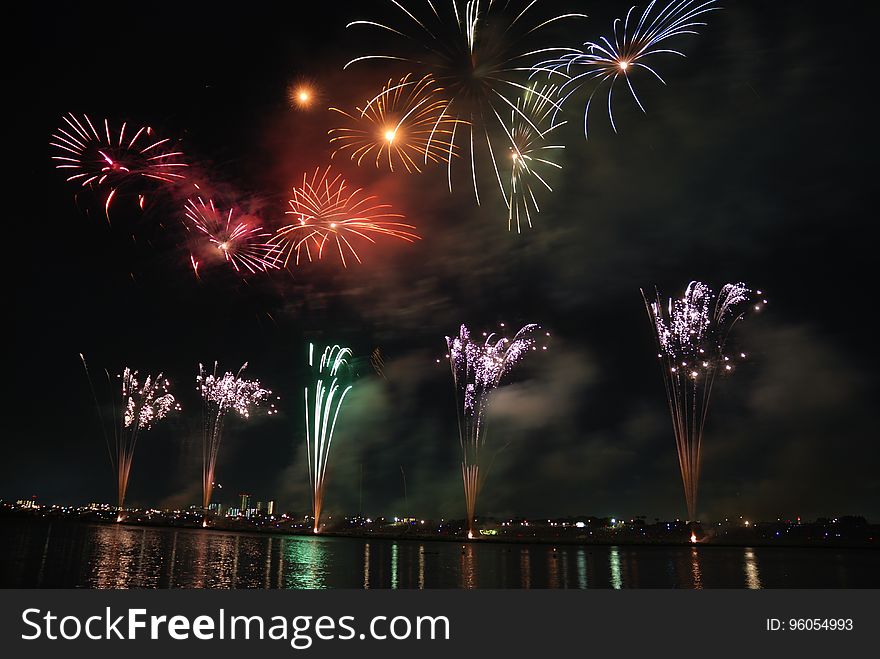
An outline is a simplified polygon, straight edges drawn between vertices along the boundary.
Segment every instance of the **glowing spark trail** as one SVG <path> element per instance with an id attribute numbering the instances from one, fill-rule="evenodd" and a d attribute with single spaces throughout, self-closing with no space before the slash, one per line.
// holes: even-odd
<path id="1" fill-rule="evenodd" d="M 482 344 L 473 340 L 466 326 L 462 325 L 458 337 L 446 337 L 449 359 L 456 395 L 460 441 L 462 452 L 462 468 L 469 538 L 474 538 L 474 520 L 477 497 L 487 475 L 488 467 L 481 462 L 481 452 L 486 440 L 486 421 L 485 416 L 491 394 L 500 384 L 502 379 L 535 345 L 534 333 L 539 329 L 534 323 L 525 326 L 511 339 L 489 335 Z"/>
<path id="2" fill-rule="evenodd" d="M 285 213 L 292 216 L 293 222 L 278 229 L 272 241 L 280 249 L 280 255 L 286 267 L 293 254 L 298 266 L 303 251 L 309 260 L 322 258 L 326 247 L 336 248 L 343 266 L 347 268 L 346 253 L 350 253 L 360 263 L 360 257 L 351 240 L 361 239 L 376 243 L 374 236 L 386 236 L 412 242 L 420 238 L 413 231 L 416 227 L 396 221 L 404 216 L 392 213 L 389 205 L 378 202 L 376 197 L 366 195 L 362 189 L 351 189 L 341 175 L 333 175 L 329 166 L 322 173 L 319 167 L 311 177 L 304 175 L 302 186 L 293 189 L 293 198 L 289 202 L 290 210 Z"/>
<path id="3" fill-rule="evenodd" d="M 172 183 L 185 178 L 181 171 L 187 165 L 180 160 L 183 153 L 173 149 L 170 139 L 157 137 L 152 127 L 130 128 L 124 121 L 118 131 L 112 129 L 107 119 L 95 125 L 87 115 L 80 117 L 70 113 L 62 118 L 64 123 L 55 132 L 50 143 L 56 153 L 52 157 L 58 169 L 67 170 L 67 181 L 76 183 L 83 187 L 90 187 L 103 190 L 105 213 L 109 221 L 109 208 L 120 190 L 129 186 L 135 187 L 138 194 L 138 204 L 142 210 L 145 202 L 143 183 L 151 180 L 163 183 Z"/>
<path id="4" fill-rule="evenodd" d="M 451 135 L 442 137 L 450 144 L 447 172 L 448 186 L 452 190 L 452 145 L 459 146 L 464 159 L 469 160 L 475 198 L 480 203 L 477 161 L 487 156 L 503 195 L 505 189 L 496 157 L 502 157 L 515 145 L 507 127 L 506 117 L 510 110 L 520 115 L 524 121 L 532 121 L 515 101 L 527 88 L 528 76 L 539 59 L 553 57 L 571 49 L 556 47 L 542 39 L 548 27 L 561 20 L 585 17 L 581 14 L 566 14 L 547 17 L 540 14 L 537 0 L 514 0 L 506 2 L 471 0 L 425 1 L 418 3 L 407 3 L 391 0 L 393 14 L 398 20 L 386 23 L 369 20 L 360 20 L 349 23 L 349 27 L 364 27 L 380 30 L 390 44 L 400 44 L 403 49 L 357 57 L 346 64 L 345 69 L 358 62 L 376 59 L 404 62 L 413 67 L 417 75 L 430 75 L 442 87 L 445 102 L 435 126 L 438 131 L 444 120 L 455 120 Z M 429 138 L 429 148 L 438 135 Z"/>
<path id="5" fill-rule="evenodd" d="M 195 230 L 197 251 L 209 255 L 221 256 L 238 272 L 244 270 L 250 273 L 263 272 L 280 266 L 277 246 L 267 242 L 272 234 L 263 231 L 259 225 L 240 219 L 233 219 L 234 212 L 231 208 L 225 213 L 218 210 L 211 199 L 206 202 L 199 196 L 196 200 L 188 199 L 185 205 L 184 221 L 187 228 Z M 200 261 L 191 253 L 191 261 L 197 274 Z"/>
<path id="6" fill-rule="evenodd" d="M 110 460 L 116 477 L 118 522 L 123 519 L 125 499 L 136 445 L 141 433 L 150 430 L 155 422 L 163 419 L 172 411 L 180 411 L 180 406 L 169 391 L 170 383 L 160 373 L 155 377 L 148 375 L 141 384 L 138 372 L 126 367 L 118 377 L 120 381 L 120 407 L 116 406 L 114 396 L 113 413 L 113 425 L 114 433 L 112 443 L 106 431 L 89 371 L 84 356 L 80 355 L 92 391 L 107 444 Z M 107 372 L 108 382 L 111 378 Z"/>
<path id="7" fill-rule="evenodd" d="M 666 85 L 664 80 L 648 62 L 654 61 L 656 55 L 670 54 L 685 57 L 684 53 L 666 46 L 668 42 L 681 36 L 698 34 L 697 29 L 707 24 L 697 18 L 708 12 L 720 9 L 713 0 L 674 0 L 651 16 L 657 0 L 648 4 L 641 16 L 636 16 L 636 7 L 631 7 L 623 20 L 615 19 L 612 26 L 613 34 L 611 38 L 603 37 L 597 42 L 585 42 L 583 50 L 564 54 L 556 60 L 543 62 L 537 68 L 562 74 L 567 79 L 560 86 L 569 95 L 585 84 L 594 83 L 594 87 L 587 101 L 584 116 L 585 135 L 588 131 L 588 118 L 592 100 L 602 87 L 607 86 L 607 111 L 613 130 L 617 132 L 612 110 L 612 98 L 615 87 L 622 79 L 640 109 L 645 109 L 632 84 L 633 75 L 644 70 Z"/>
<path id="8" fill-rule="evenodd" d="M 222 376 L 218 376 L 218 366 L 215 361 L 213 372 L 207 373 L 201 363 L 196 379 L 197 389 L 202 399 L 203 437 L 203 507 L 206 512 L 210 504 L 215 478 L 216 463 L 223 433 L 224 422 L 228 412 L 233 411 L 241 418 L 249 418 L 254 408 L 265 403 L 272 392 L 262 387 L 258 380 L 248 380 L 242 377 L 242 373 L 247 367 L 247 363 L 243 364 L 237 373 L 225 372 Z M 268 414 L 275 414 L 274 406 L 269 405 Z"/>
<path id="9" fill-rule="evenodd" d="M 428 74 L 419 80 L 408 75 L 398 81 L 389 80 L 379 95 L 353 114 L 334 108 L 330 109 L 349 119 L 349 125 L 332 129 L 330 142 L 335 147 L 334 156 L 340 152 L 346 153 L 360 166 L 363 161 L 374 161 L 377 167 L 384 165 L 391 170 L 403 168 L 409 173 L 421 172 L 420 162 L 446 162 L 454 152 L 450 141 L 456 122 L 442 113 L 446 102 L 439 96 L 443 91 Z"/>
<path id="10" fill-rule="evenodd" d="M 667 400 L 672 420 L 689 519 L 696 520 L 697 494 L 701 464 L 701 444 L 714 382 L 718 373 L 730 373 L 733 369 L 733 359 L 725 353 L 725 345 L 731 329 L 745 314 L 745 304 L 758 311 L 767 303 L 764 299 L 752 304 L 753 292 L 742 283 L 726 284 L 717 296 L 706 284 L 696 281 L 689 284 L 682 298 L 677 300 L 670 299 L 664 307 L 658 292 L 655 300 L 650 302 L 645 298 L 646 308 L 654 330 L 666 388 Z"/>
<path id="11" fill-rule="evenodd" d="M 532 213 L 540 212 L 535 191 L 536 187 L 552 191 L 545 172 L 563 167 L 552 159 L 565 148 L 561 145 L 547 143 L 550 133 L 567 122 L 553 123 L 557 105 L 552 101 L 558 97 L 558 88 L 552 85 L 537 86 L 534 82 L 517 102 L 517 111 L 511 111 L 508 130 L 512 143 L 509 166 L 510 174 L 506 200 L 508 207 L 508 229 L 512 230 L 515 222 L 517 233 L 521 232 L 523 222 L 532 228 Z"/>
<path id="12" fill-rule="evenodd" d="M 347 394 L 352 388 L 352 384 L 346 384 L 350 364 L 351 350 L 337 345 L 326 347 L 316 365 L 314 344 L 309 345 L 309 366 L 315 369 L 316 381 L 311 398 L 309 387 L 305 387 L 305 421 L 308 457 L 309 476 L 312 493 L 313 511 L 313 532 L 318 533 L 320 529 L 320 517 L 323 504 L 326 473 L 331 445 L 339 413 Z M 311 417 L 309 411 L 310 407 L 313 411 Z"/>

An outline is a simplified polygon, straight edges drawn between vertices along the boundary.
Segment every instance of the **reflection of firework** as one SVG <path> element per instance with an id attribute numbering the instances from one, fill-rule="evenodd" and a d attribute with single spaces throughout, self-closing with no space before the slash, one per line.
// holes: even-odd
<path id="1" fill-rule="evenodd" d="M 364 160 L 374 160 L 377 167 L 385 164 L 393 172 L 396 164 L 410 173 L 421 171 L 419 162 L 445 162 L 454 154 L 451 139 L 455 122 L 442 112 L 446 104 L 439 95 L 442 91 L 429 75 L 417 80 L 408 75 L 398 81 L 389 80 L 380 93 L 362 108 L 351 114 L 335 108 L 330 109 L 349 119 L 349 125 L 330 130 L 331 142 L 335 148 L 334 153 L 345 152 L 360 166 Z"/>
<path id="2" fill-rule="evenodd" d="M 312 398 L 309 394 L 309 387 L 305 387 L 305 421 L 308 457 L 308 464 L 313 503 L 313 532 L 318 533 L 320 526 L 320 518 L 323 502 L 326 472 L 333 435 L 339 413 L 345 398 L 353 385 L 343 383 L 349 369 L 348 359 L 351 355 L 351 350 L 337 345 L 326 347 L 317 364 L 315 362 L 314 344 L 309 345 L 309 366 L 315 369 L 316 380 Z M 311 418 L 309 412 L 310 406 L 314 411 Z"/>
<path id="3" fill-rule="evenodd" d="M 105 213 L 109 217 L 109 208 L 117 193 L 124 186 L 145 179 L 169 183 L 185 178 L 179 171 L 187 166 L 179 160 L 183 153 L 172 149 L 169 138 L 157 139 L 152 127 L 130 128 L 124 122 L 118 132 L 112 130 L 107 119 L 95 126 L 85 114 L 81 119 L 70 113 L 63 118 L 64 123 L 53 135 L 51 145 L 56 151 L 52 157 L 58 169 L 68 170 L 68 181 L 77 183 L 84 187 L 100 188 L 107 192 L 104 201 Z M 139 202 L 142 208 L 144 203 L 143 190 L 139 189 Z"/>
<path id="4" fill-rule="evenodd" d="M 644 301 L 655 333 L 666 387 L 667 399 L 672 419 L 689 518 L 696 519 L 696 503 L 701 461 L 701 443 L 714 381 L 718 372 L 728 373 L 733 370 L 732 357 L 724 352 L 729 331 L 745 314 L 744 306 L 752 299 L 752 292 L 742 283 L 726 284 L 717 296 L 707 285 L 696 281 L 690 283 L 681 299 L 668 301 L 666 307 L 662 304 L 658 292 L 653 302 Z M 767 300 L 760 300 L 752 307 L 758 312 Z"/>
<path id="5" fill-rule="evenodd" d="M 511 110 L 508 128 L 512 144 L 510 151 L 510 177 L 506 200 L 509 208 L 508 227 L 511 231 L 514 223 L 519 234 L 524 220 L 531 229 L 532 223 L 531 213 L 540 211 L 535 193 L 535 187 L 542 187 L 549 191 L 553 190 L 545 178 L 547 170 L 563 168 L 553 159 L 565 146 L 547 143 L 548 135 L 566 122 L 553 123 L 556 106 L 552 99 L 557 98 L 558 88 L 552 85 L 537 86 L 533 83 L 517 102 L 519 112 Z"/>
<path id="6" fill-rule="evenodd" d="M 169 382 L 160 373 L 155 377 L 148 375 L 141 384 L 138 372 L 126 367 L 119 376 L 120 384 L 121 405 L 117 408 L 114 396 L 113 413 L 113 424 L 114 434 L 112 443 L 106 432 L 92 381 L 84 356 L 80 354 L 95 400 L 108 448 L 111 464 L 115 473 L 117 484 L 117 504 L 119 516 L 116 521 L 121 521 L 135 448 L 141 432 L 150 430 L 154 423 L 164 418 L 172 411 L 179 411 L 180 407 L 169 390 Z M 110 377 L 107 372 L 108 382 Z"/>
<path id="7" fill-rule="evenodd" d="M 608 114 L 613 130 L 617 131 L 612 112 L 612 95 L 617 82 L 623 79 L 640 109 L 644 112 L 644 108 L 636 93 L 631 80 L 633 73 L 640 70 L 650 73 L 664 84 L 663 78 L 646 61 L 659 54 L 685 55 L 679 51 L 664 47 L 667 41 L 686 34 L 697 34 L 696 29 L 706 24 L 695 20 L 699 15 L 721 8 L 714 5 L 716 0 L 674 0 L 653 16 L 649 16 L 656 2 L 652 0 L 638 19 L 634 14 L 636 7 L 631 8 L 623 21 L 616 19 L 613 23 L 613 35 L 611 39 L 603 37 L 597 42 L 586 42 L 582 51 L 562 55 L 559 59 L 543 63 L 540 68 L 562 73 L 569 79 L 561 85 L 563 90 L 572 91 L 589 82 L 596 82 L 587 102 L 584 117 L 586 134 L 588 116 L 593 96 L 607 83 L 608 87 L 607 102 Z"/>
<path id="8" fill-rule="evenodd" d="M 215 477 L 216 462 L 222 437 L 224 421 L 227 413 L 231 410 L 237 413 L 239 417 L 248 418 L 254 408 L 264 403 L 273 392 L 263 388 L 258 380 L 248 380 L 240 376 L 247 367 L 247 362 L 235 374 L 228 372 L 219 377 L 217 373 L 217 362 L 212 372 L 208 374 L 200 363 L 196 380 L 197 388 L 202 399 L 203 419 L 203 507 L 206 511 L 210 503 Z M 271 415 L 275 413 L 274 406 L 270 405 L 267 413 Z"/>
<path id="9" fill-rule="evenodd" d="M 496 338 L 495 334 L 488 335 L 482 344 L 472 340 L 468 329 L 462 324 L 458 337 L 446 337 L 453 380 L 456 392 L 460 439 L 462 451 L 462 473 L 464 484 L 469 537 L 473 537 L 476 500 L 488 471 L 488 466 L 481 471 L 480 450 L 485 443 L 486 431 L 485 416 L 491 394 L 500 384 L 502 379 L 536 343 L 534 335 L 539 326 L 530 324 L 523 327 L 512 339 Z"/>
<path id="10" fill-rule="evenodd" d="M 221 255 L 238 273 L 243 269 L 251 273 L 278 267 L 277 247 L 267 242 L 271 234 L 262 230 L 260 226 L 240 219 L 233 219 L 234 210 L 230 208 L 227 212 L 223 213 L 216 209 L 213 200 L 209 199 L 207 203 L 200 196 L 196 200 L 188 199 L 185 205 L 185 222 L 188 229 L 195 229 L 196 243 L 201 249 L 197 251 L 210 255 Z M 194 269 L 198 272 L 199 261 L 194 254 L 190 256 Z"/>
<path id="11" fill-rule="evenodd" d="M 328 245 L 337 249 L 343 266 L 347 266 L 345 253 L 349 251 L 360 264 L 360 258 L 350 240 L 360 238 L 375 244 L 375 235 L 394 237 L 410 242 L 418 239 L 413 226 L 392 220 L 403 219 L 403 215 L 390 213 L 390 205 L 377 202 L 376 196 L 368 196 L 360 188 L 351 190 L 341 175 L 333 175 L 329 166 L 322 172 L 318 168 L 310 178 L 304 174 L 302 186 L 294 188 L 289 210 L 285 214 L 293 216 L 293 222 L 277 230 L 272 242 L 278 245 L 285 267 L 293 254 L 298 265 L 303 251 L 310 262 L 314 258 L 321 259 Z"/>
<path id="12" fill-rule="evenodd" d="M 440 118 L 456 120 L 447 142 L 464 145 L 460 152 L 468 154 L 476 199 L 479 203 L 477 180 L 477 150 L 487 152 L 501 190 L 505 190 L 495 156 L 506 152 L 512 143 L 504 118 L 511 109 L 529 120 L 516 105 L 515 98 L 526 91 L 528 74 L 536 60 L 567 49 L 551 47 L 539 41 L 545 28 L 560 20 L 583 16 L 576 13 L 546 17 L 539 15 L 535 0 L 507 3 L 453 0 L 439 4 L 428 0 L 418 9 L 405 8 L 402 3 L 392 0 L 399 22 L 385 23 L 363 20 L 351 22 L 348 26 L 363 26 L 380 29 L 389 40 L 400 42 L 405 48 L 418 47 L 421 52 L 411 53 L 404 51 L 358 57 L 346 64 L 346 68 L 356 62 L 373 59 L 404 61 L 416 68 L 419 75 L 430 74 L 442 88 L 445 102 Z M 448 158 L 448 179 L 451 190 L 452 158 Z"/>

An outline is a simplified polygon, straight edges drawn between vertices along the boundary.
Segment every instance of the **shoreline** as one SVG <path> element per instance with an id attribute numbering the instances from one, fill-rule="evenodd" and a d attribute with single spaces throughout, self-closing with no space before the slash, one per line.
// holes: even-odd
<path id="1" fill-rule="evenodd" d="M 0 519 L 9 519 L 107 526 L 123 526 L 131 528 L 146 528 L 234 534 L 278 536 L 303 538 L 316 537 L 368 541 L 457 543 L 463 545 L 528 545 L 577 547 L 645 547 L 706 548 L 710 547 L 727 548 L 777 548 L 798 549 L 865 550 L 878 549 L 876 542 L 866 541 L 813 542 L 755 537 L 737 539 L 708 536 L 694 543 L 687 538 L 642 538 L 630 536 L 617 537 L 609 536 L 593 538 L 532 536 L 528 537 L 486 536 L 470 540 L 466 536 L 417 533 L 372 533 L 340 530 L 323 532 L 319 534 L 287 528 L 263 527 L 239 527 L 232 525 L 212 525 L 205 528 L 199 524 L 172 524 L 153 521 L 121 521 L 97 518 L 77 518 L 53 515 L 1 515 Z"/>

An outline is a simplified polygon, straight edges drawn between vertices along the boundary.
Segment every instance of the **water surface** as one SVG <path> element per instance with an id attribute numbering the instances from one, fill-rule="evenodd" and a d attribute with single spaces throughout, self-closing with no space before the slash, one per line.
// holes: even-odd
<path id="1" fill-rule="evenodd" d="M 66 521 L 0 520 L 0 587 L 168 588 L 572 588 L 769 588 L 792 587 L 831 588 L 880 587 L 880 551 L 828 548 L 684 546 L 576 546 L 526 545 L 480 542 L 464 544 L 453 542 L 266 535 L 194 529 L 152 528 L 117 524 L 99 525 Z"/>

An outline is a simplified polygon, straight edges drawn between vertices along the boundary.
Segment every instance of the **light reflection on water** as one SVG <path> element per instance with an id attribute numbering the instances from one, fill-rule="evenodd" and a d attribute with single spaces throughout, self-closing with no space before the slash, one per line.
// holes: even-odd
<path id="1" fill-rule="evenodd" d="M 690 546 L 563 546 L 417 541 L 247 534 L 195 529 L 144 528 L 119 524 L 95 525 L 40 521 L 3 525 L 4 541 L 0 543 L 0 585 L 8 587 L 170 588 L 281 588 L 304 589 L 341 588 L 659 588 L 876 587 L 880 585 L 878 551 L 864 550 Z"/>

